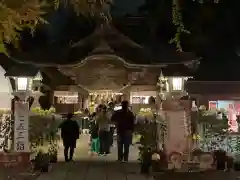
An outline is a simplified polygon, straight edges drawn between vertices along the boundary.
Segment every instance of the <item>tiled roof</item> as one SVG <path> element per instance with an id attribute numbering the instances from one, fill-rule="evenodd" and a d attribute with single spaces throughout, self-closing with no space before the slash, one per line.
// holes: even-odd
<path id="1" fill-rule="evenodd" d="M 128 37 L 119 32 L 117 29 L 110 25 L 102 28 L 98 28 L 89 36 L 80 40 L 80 41 L 73 45 L 69 45 L 65 47 L 50 46 L 42 48 L 35 48 L 35 50 L 20 52 L 19 50 L 11 49 L 11 56 L 22 61 L 27 62 L 32 62 L 38 64 L 72 64 L 80 62 L 86 58 L 91 55 L 100 55 L 102 54 L 115 55 L 123 59 L 127 62 L 131 64 L 142 64 L 146 65 L 151 64 L 164 64 L 181 63 L 198 59 L 194 54 L 190 53 L 182 52 L 178 52 L 174 49 L 170 49 L 165 46 L 159 46 L 154 50 L 150 47 L 144 47 L 136 43 Z"/>
<path id="2" fill-rule="evenodd" d="M 71 77 L 66 76 L 59 71 L 56 67 L 51 67 L 47 68 L 42 68 L 41 71 L 49 78 L 45 78 L 47 79 L 46 84 L 49 84 L 54 87 L 54 86 L 63 85 L 70 85 L 74 84 L 73 80 L 71 79 L 69 78 Z"/>
<path id="3" fill-rule="evenodd" d="M 128 37 L 121 34 L 118 30 L 111 26 L 108 26 L 101 29 L 97 29 L 93 34 L 75 44 L 69 51 L 71 61 L 75 58 L 82 59 L 90 55 L 99 54 L 114 54 L 122 58 L 129 63 L 140 64 L 155 64 L 182 63 L 188 61 L 196 60 L 198 58 L 191 53 L 182 52 L 178 52 L 174 49 L 171 49 L 165 46 L 158 46 L 158 49 L 154 51 L 150 48 L 146 48 L 141 46 L 133 41 Z M 96 49 L 102 49 L 102 51 L 96 51 Z"/>
<path id="4" fill-rule="evenodd" d="M 8 69 L 5 75 L 5 76 L 14 77 L 20 76 L 27 77 L 32 77 L 36 76 L 39 70 L 38 68 L 32 65 L 26 64 L 18 64 Z"/>

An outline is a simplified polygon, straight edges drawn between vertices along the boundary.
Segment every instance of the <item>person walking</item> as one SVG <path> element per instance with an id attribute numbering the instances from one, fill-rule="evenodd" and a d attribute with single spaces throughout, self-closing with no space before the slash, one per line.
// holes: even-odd
<path id="1" fill-rule="evenodd" d="M 109 139 L 109 149 L 112 145 L 113 147 L 114 137 L 115 125 L 112 123 L 110 123 Z M 114 103 L 112 102 L 111 101 L 108 105 L 108 109 L 107 111 L 108 117 L 111 121 L 111 118 L 114 112 Z"/>
<path id="2" fill-rule="evenodd" d="M 102 109 L 101 110 L 97 116 L 97 121 L 99 129 L 99 133 L 100 147 L 100 154 L 103 155 L 109 154 L 110 146 L 109 140 L 110 124 L 110 120 L 107 114 L 107 107 L 104 105 L 103 105 L 98 109 Z"/>
<path id="3" fill-rule="evenodd" d="M 77 122 L 73 120 L 72 121 L 73 114 L 69 114 L 68 113 L 67 118 L 60 126 L 61 132 L 61 137 L 63 141 L 64 150 L 64 154 L 65 160 L 66 162 L 71 161 L 73 160 L 74 150 L 76 147 L 76 142 L 78 138 L 79 140 L 79 134 L 80 134 L 79 130 L 79 126 Z M 69 153 L 69 157 L 68 155 Z"/>
<path id="4" fill-rule="evenodd" d="M 121 105 L 122 105 L 122 109 L 115 112 L 112 116 L 111 121 L 114 122 L 115 122 L 117 131 L 117 137 L 118 155 L 118 161 L 123 161 L 127 162 L 129 157 L 129 148 L 132 142 L 132 134 L 134 130 L 134 126 L 135 118 L 133 113 L 129 110 L 129 106 L 128 101 L 123 101 Z"/>
<path id="5" fill-rule="evenodd" d="M 94 112 L 91 116 L 90 128 L 91 140 L 91 153 L 92 155 L 96 155 L 99 154 L 100 145 L 99 142 L 99 136 L 98 125 L 96 121 L 96 113 Z"/>

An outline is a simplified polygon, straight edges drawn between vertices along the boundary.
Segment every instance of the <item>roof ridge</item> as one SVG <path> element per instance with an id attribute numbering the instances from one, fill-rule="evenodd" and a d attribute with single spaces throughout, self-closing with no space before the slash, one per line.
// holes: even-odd
<path id="1" fill-rule="evenodd" d="M 111 27 L 111 28 L 114 32 L 122 37 L 124 38 L 122 39 L 126 39 L 128 42 L 129 44 L 129 42 L 133 45 L 139 48 L 143 48 L 142 49 L 144 48 L 139 44 L 132 40 L 132 39 L 121 32 L 116 28 L 112 26 Z"/>
<path id="2" fill-rule="evenodd" d="M 94 53 L 107 52 L 105 51 L 110 52 L 114 52 L 114 51 L 106 41 L 107 40 L 101 39 L 100 42 L 99 41 L 97 47 L 95 47 L 91 53 Z"/>
<path id="3" fill-rule="evenodd" d="M 104 40 L 106 41 L 104 37 L 105 35 L 109 34 L 114 33 L 114 35 L 120 36 L 123 41 L 127 43 L 133 45 L 131 46 L 139 48 L 144 49 L 142 46 L 134 41 L 129 37 L 125 35 L 113 26 L 111 25 L 103 25 L 105 26 L 96 27 L 92 34 L 80 40 L 76 43 L 70 46 L 73 48 L 82 45 L 87 41 L 92 38 L 96 36 L 100 36 L 101 37 L 101 41 Z"/>

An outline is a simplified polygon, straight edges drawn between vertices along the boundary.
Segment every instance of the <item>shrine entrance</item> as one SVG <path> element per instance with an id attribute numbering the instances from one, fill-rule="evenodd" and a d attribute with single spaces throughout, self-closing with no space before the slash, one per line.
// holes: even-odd
<path id="1" fill-rule="evenodd" d="M 100 104 L 104 104 L 106 105 L 111 102 L 112 102 L 116 105 L 119 105 L 123 99 L 123 93 L 111 91 L 112 90 L 97 90 L 99 91 L 91 92 L 89 93 L 88 100 L 88 105 L 89 109 L 90 109 L 94 111 L 96 107 Z"/>

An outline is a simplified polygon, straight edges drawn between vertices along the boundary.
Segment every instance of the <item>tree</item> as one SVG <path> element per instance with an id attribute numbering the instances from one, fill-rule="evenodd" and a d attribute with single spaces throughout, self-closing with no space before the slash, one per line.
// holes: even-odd
<path id="1" fill-rule="evenodd" d="M 29 28 L 33 34 L 35 29 L 39 24 L 47 23 L 44 19 L 44 15 L 48 12 L 60 7 L 61 6 L 71 6 L 77 14 L 84 14 L 84 15 L 96 18 L 102 23 L 106 23 L 111 21 L 111 16 L 108 8 L 112 0 L 48 0 L 44 1 L 40 0 L 1 0 L 0 5 L 0 52 L 7 54 L 4 44 L 9 43 L 13 44 L 17 47 L 18 43 L 17 43 L 20 38 L 20 33 L 24 28 Z M 173 23 L 176 27 L 176 36 L 170 41 L 176 44 L 179 50 L 182 50 L 180 43 L 180 34 L 188 31 L 184 27 L 182 21 L 181 10 L 184 0 L 172 0 L 172 7 L 173 16 L 172 14 Z M 153 9 L 156 13 L 153 13 L 150 17 L 154 20 L 158 21 L 157 16 L 162 14 L 157 13 L 157 8 Z M 209 0 L 198 0 L 200 4 Z M 157 3 L 156 6 L 162 8 L 161 3 Z M 218 2 L 218 0 L 210 0 L 208 1 Z M 155 1 L 153 0 L 145 0 L 148 1 Z M 153 29 L 154 31 L 154 26 L 152 22 Z M 163 0 L 157 0 L 160 1 L 165 1 Z"/>
<path id="2" fill-rule="evenodd" d="M 110 3 L 110 0 L 67 0 L 69 1 L 53 0 L 44 1 L 38 0 L 2 0 L 0 3 L 0 53 L 8 54 L 5 48 L 5 43 L 9 44 L 10 43 L 17 47 L 20 36 L 20 32 L 27 28 L 31 30 L 32 34 L 33 34 L 36 28 L 39 24 L 48 23 L 44 19 L 44 15 L 48 12 L 58 8 L 62 5 L 67 6 L 72 6 L 77 14 L 83 14 L 87 16 L 93 16 L 97 17 L 104 18 L 104 20 L 108 21 L 109 16 L 108 12 L 104 12 L 106 8 L 104 7 Z"/>
<path id="3" fill-rule="evenodd" d="M 25 28 L 30 28 L 33 32 L 37 25 L 37 24 L 45 22 L 42 16 L 44 13 L 43 9 L 42 9 L 45 4 L 36 0 L 31 0 L 27 1 L 21 0 L 17 1 L 11 0 L 0 1 L 0 52 L 2 52 L 6 54 L 6 50 L 4 44 L 5 43 L 11 43 L 17 45 L 17 43 L 20 37 L 20 32 Z"/>

